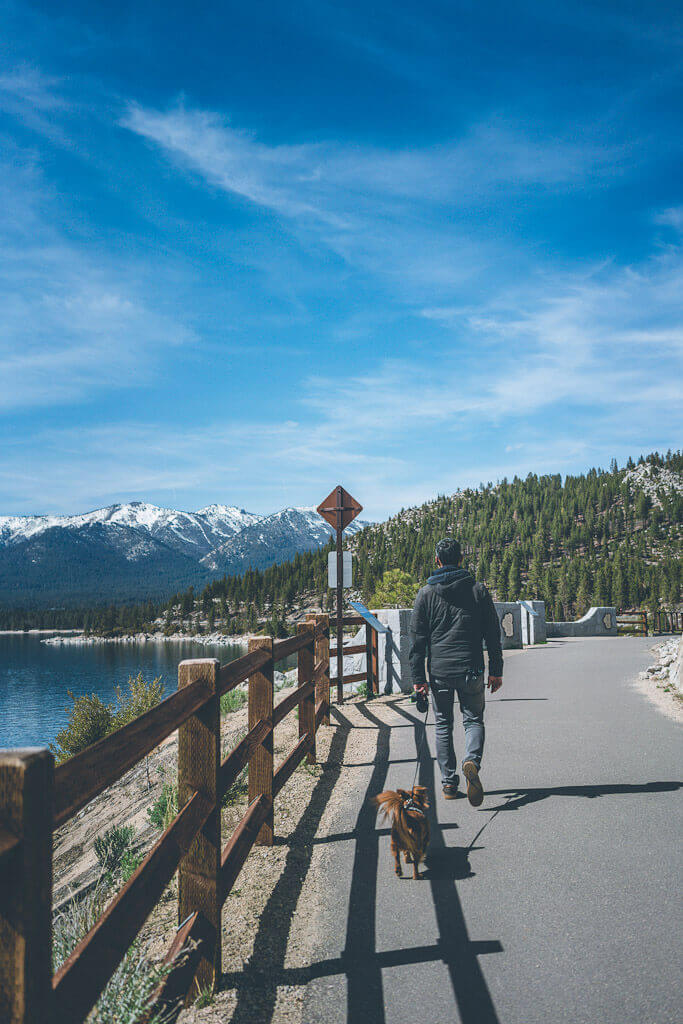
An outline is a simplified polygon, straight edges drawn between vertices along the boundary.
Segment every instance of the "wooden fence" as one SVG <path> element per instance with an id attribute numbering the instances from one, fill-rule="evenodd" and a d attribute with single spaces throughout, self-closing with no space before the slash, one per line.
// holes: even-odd
<path id="1" fill-rule="evenodd" d="M 652 634 L 657 635 L 680 632 L 683 628 L 683 613 L 676 610 L 658 610 L 649 613 L 645 609 L 627 610 L 618 610 L 617 617 L 617 630 L 619 635 L 640 635 L 647 636 L 650 630 L 650 622 Z"/>
<path id="2" fill-rule="evenodd" d="M 648 614 L 646 610 L 619 610 L 617 614 L 617 631 L 618 635 L 648 635 Z"/>
<path id="3" fill-rule="evenodd" d="M 368 695 L 377 694 L 379 686 L 378 645 L 378 638 L 376 630 L 361 616 L 347 615 L 342 618 L 342 626 L 365 626 L 365 643 L 343 647 L 343 637 L 336 637 L 337 647 L 330 650 L 330 659 L 336 658 L 338 647 L 341 641 L 344 656 L 359 654 L 366 654 L 366 670 L 361 672 L 343 676 L 341 680 L 336 678 L 337 702 L 343 703 L 343 686 L 349 684 L 366 681 Z"/>
<path id="4" fill-rule="evenodd" d="M 177 870 L 179 928 L 164 960 L 169 970 L 151 999 L 150 1012 L 167 1011 L 174 1020 L 195 978 L 199 989 L 214 985 L 221 969 L 221 910 L 253 845 L 273 844 L 273 802 L 303 759 L 315 764 L 317 727 L 329 723 L 329 616 L 308 616 L 294 637 L 278 641 L 264 637 L 252 638 L 246 655 L 224 666 L 210 658 L 180 663 L 177 692 L 134 721 L 56 767 L 52 756 L 45 748 L 0 752 L 0 1020 L 5 1024 L 82 1024 Z M 125 885 L 55 975 L 52 971 L 52 831 L 74 817 L 84 806 L 122 776 L 178 728 L 178 812 Z M 220 754 L 220 697 L 248 679 L 248 733 L 222 761 Z M 247 764 L 249 807 L 225 846 L 221 845 L 221 799 Z M 277 769 L 273 763 L 273 729 L 296 707 L 299 711 L 299 741 Z M 274 707 L 274 664 L 295 653 L 298 657 L 298 687 Z"/>
<path id="5" fill-rule="evenodd" d="M 683 612 L 675 610 L 658 610 L 652 613 L 653 625 L 653 634 L 657 635 L 679 633 L 683 632 Z"/>

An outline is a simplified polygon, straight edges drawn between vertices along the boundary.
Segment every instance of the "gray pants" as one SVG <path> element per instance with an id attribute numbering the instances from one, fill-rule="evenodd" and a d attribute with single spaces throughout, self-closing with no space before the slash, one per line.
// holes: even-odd
<path id="1" fill-rule="evenodd" d="M 430 685 L 432 704 L 434 710 L 436 727 L 436 751 L 443 784 L 458 785 L 457 764 L 453 740 L 454 712 L 454 699 L 457 694 L 465 732 L 465 752 L 462 763 L 471 759 L 479 768 L 483 752 L 485 735 L 484 718 L 485 696 L 485 677 L 483 673 L 477 676 L 463 674 L 448 682 L 432 679 Z"/>

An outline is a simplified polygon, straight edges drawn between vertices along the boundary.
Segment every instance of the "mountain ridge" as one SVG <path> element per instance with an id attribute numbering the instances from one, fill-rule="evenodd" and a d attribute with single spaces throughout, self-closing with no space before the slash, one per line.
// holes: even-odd
<path id="1" fill-rule="evenodd" d="M 94 600 L 136 600 L 160 597 L 176 588 L 204 585 L 218 573 L 242 573 L 251 568 L 264 568 L 326 543 L 332 530 L 310 506 L 286 508 L 265 516 L 236 506 L 214 503 L 193 512 L 168 508 L 141 501 L 114 504 L 75 515 L 0 516 L 0 599 L 18 604 Z"/>

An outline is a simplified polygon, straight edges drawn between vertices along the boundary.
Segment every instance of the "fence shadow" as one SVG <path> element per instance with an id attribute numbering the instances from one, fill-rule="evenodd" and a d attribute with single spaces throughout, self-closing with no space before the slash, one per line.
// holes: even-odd
<path id="1" fill-rule="evenodd" d="M 288 849 L 284 868 L 260 916 L 252 956 L 242 971 L 222 973 L 220 989 L 233 988 L 237 993 L 237 1003 L 230 1019 L 232 1024 L 265 1024 L 273 1018 L 279 984 L 304 984 L 313 976 L 309 970 L 288 970 L 284 968 L 292 919 L 303 887 L 312 856 L 314 838 L 332 792 L 341 774 L 341 768 L 351 726 L 343 716 L 336 715 L 337 721 L 329 752 L 329 760 L 312 790 L 310 799 L 296 827 L 287 841 Z"/>
<path id="2" fill-rule="evenodd" d="M 385 1013 L 381 963 L 378 959 L 376 949 L 376 930 L 377 878 L 380 837 L 375 827 L 377 810 L 370 799 L 384 790 L 389 767 L 389 753 L 391 726 L 376 716 L 367 705 L 359 704 L 356 709 L 377 729 L 376 753 L 372 771 L 358 814 L 355 829 L 357 836 L 355 847 L 345 946 L 342 958 L 347 979 L 347 1022 L 362 1021 L 366 1024 L 385 1024 Z"/>
<path id="3" fill-rule="evenodd" d="M 462 1024 L 500 1024 L 478 957 L 483 953 L 501 952 L 502 948 L 498 942 L 478 942 L 470 939 L 461 902 L 454 881 L 472 877 L 473 873 L 469 865 L 469 853 L 473 846 L 465 848 L 448 848 L 436 814 L 435 766 L 426 743 L 419 748 L 424 722 L 411 715 L 397 701 L 390 704 L 397 713 L 414 724 L 416 749 L 420 749 L 419 783 L 427 787 L 431 809 L 431 827 L 430 856 L 425 879 L 429 881 L 435 914 L 439 931 L 438 947 L 441 954 L 433 959 L 442 959 L 447 968 L 452 989 Z"/>

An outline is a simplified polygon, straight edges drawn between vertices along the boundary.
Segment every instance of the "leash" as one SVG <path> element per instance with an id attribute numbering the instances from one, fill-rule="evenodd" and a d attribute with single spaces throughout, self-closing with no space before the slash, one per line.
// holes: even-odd
<path id="1" fill-rule="evenodd" d="M 423 726 L 422 735 L 417 748 L 416 757 L 416 766 L 413 781 L 411 787 L 411 796 L 415 786 L 420 766 L 420 758 L 427 734 L 427 728 L 429 713 L 429 701 L 428 703 Z"/>

